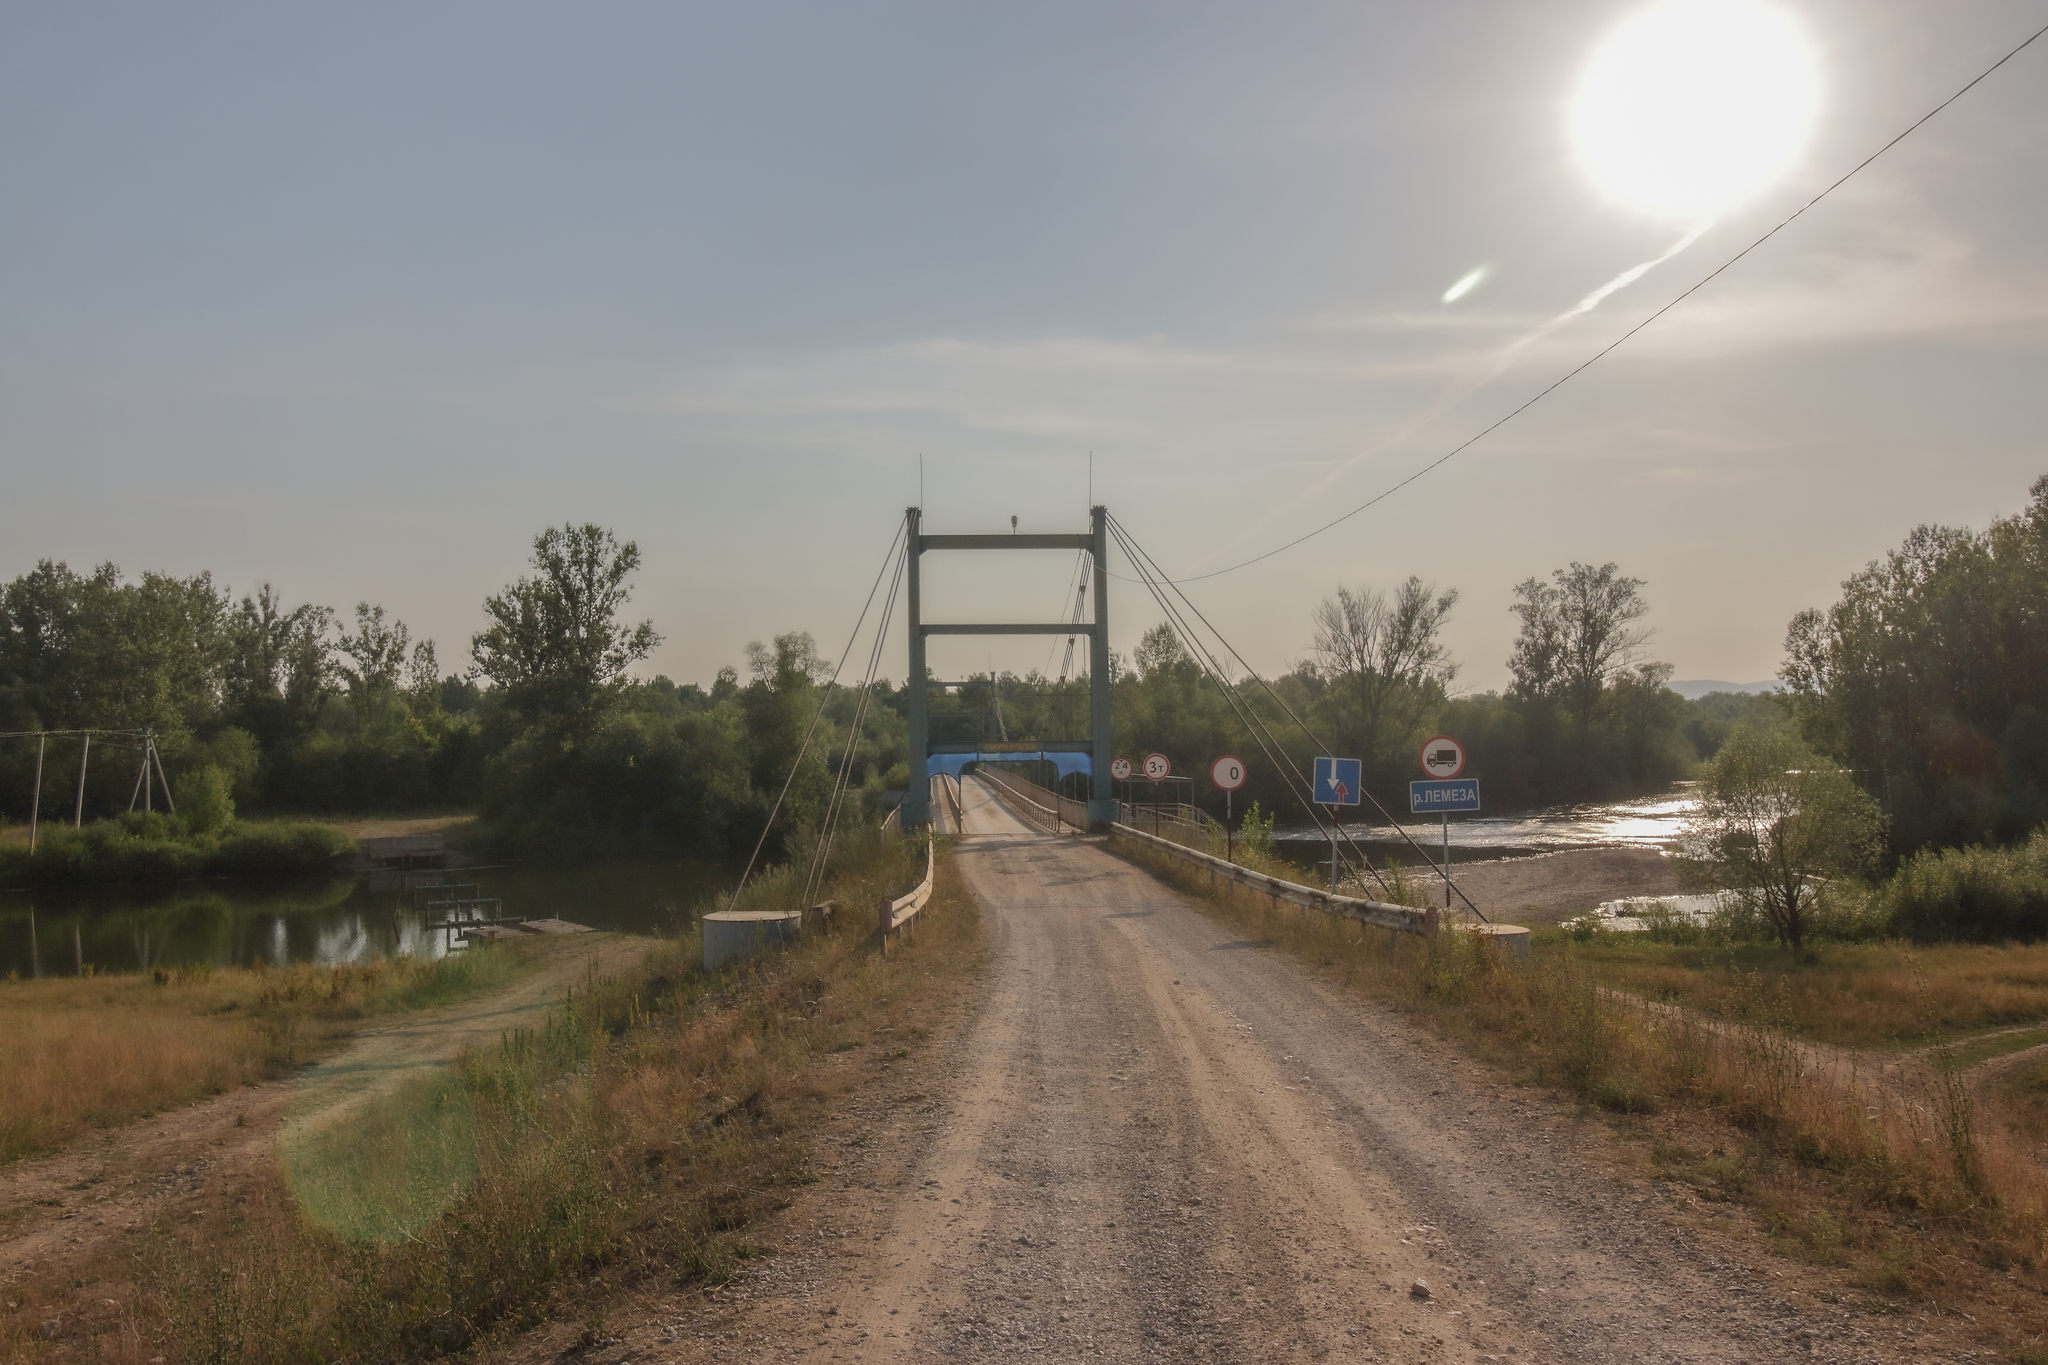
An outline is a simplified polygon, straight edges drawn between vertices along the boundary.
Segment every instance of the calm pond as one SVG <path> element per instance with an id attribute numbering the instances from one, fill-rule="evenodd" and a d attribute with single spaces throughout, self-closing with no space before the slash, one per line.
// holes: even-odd
<path id="1" fill-rule="evenodd" d="M 437 957 L 448 950 L 444 932 L 425 928 L 443 916 L 424 907 L 435 897 L 424 885 L 438 880 L 478 884 L 480 896 L 502 898 L 506 915 L 528 918 L 558 917 L 597 928 L 646 934 L 675 932 L 679 918 L 732 879 L 717 865 L 668 859 L 622 859 L 584 867 L 501 867 L 404 874 L 383 873 L 290 883 L 196 882 L 150 891 L 112 887 L 62 891 L 0 891 L 0 976 L 79 975 L 82 971 L 125 972 L 203 962 L 225 965 L 356 962 L 405 952 Z"/>

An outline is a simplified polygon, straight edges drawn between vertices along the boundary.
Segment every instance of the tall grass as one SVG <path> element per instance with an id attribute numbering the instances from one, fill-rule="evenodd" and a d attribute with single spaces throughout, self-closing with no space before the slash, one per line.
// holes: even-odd
<path id="1" fill-rule="evenodd" d="M 361 1017 L 444 1004 L 510 982 L 521 970 L 516 953 L 486 949 L 435 960 L 404 958 L 336 967 L 158 969 L 150 975 L 98 976 L 0 982 L 0 1073 L 0 1162 L 62 1146 L 90 1129 L 114 1126 L 280 1073 L 321 1053 Z"/>
<path id="2" fill-rule="evenodd" d="M 917 933 L 883 956 L 867 906 L 922 876 L 922 852 L 864 831 L 841 835 L 828 892 L 847 908 L 825 932 L 811 927 L 794 946 L 704 973 L 695 927 L 653 949 L 634 971 L 587 979 L 538 1026 L 466 1054 L 452 1075 L 398 1089 L 349 1116 L 346 1127 L 287 1140 L 286 1172 L 210 1225 L 165 1230 L 154 1243 L 135 1350 L 167 1360 L 257 1364 L 300 1360 L 412 1361 L 471 1351 L 554 1314 L 596 1315 L 620 1288 L 649 1279 L 722 1279 L 752 1252 L 749 1228 L 810 1178 L 806 1132 L 836 1093 L 902 1065 L 979 958 L 978 920 L 947 859 Z M 787 907 L 802 889 L 802 861 L 750 885 L 743 907 Z"/>
<path id="3" fill-rule="evenodd" d="M 1776 1023 L 1803 1039 L 1842 1046 L 1882 1049 L 1965 1037 L 1975 1032 L 2048 1019 L 2048 945 L 1998 946 L 1960 944 L 1826 943 L 1798 952 L 1769 943 L 1750 942 L 1698 947 L 1652 941 L 1647 935 L 1599 933 L 1570 944 L 1576 959 L 1605 985 L 1654 1001 L 1679 1005 L 1723 1019 L 1740 1020 L 1753 1016 L 1758 998 L 1768 993 Z M 1562 952 L 1570 935 L 1539 932 L 1538 945 Z"/>

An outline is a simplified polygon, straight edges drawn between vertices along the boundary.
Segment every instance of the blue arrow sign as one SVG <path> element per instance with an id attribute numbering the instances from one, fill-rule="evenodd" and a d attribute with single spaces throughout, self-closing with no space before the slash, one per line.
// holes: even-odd
<path id="1" fill-rule="evenodd" d="M 1361 759 L 1318 757 L 1314 761 L 1314 800 L 1317 804 L 1334 805 L 1359 805 L 1361 798 Z"/>
<path id="2" fill-rule="evenodd" d="M 1411 813 L 1426 814 L 1480 810 L 1479 782 L 1475 777 L 1458 779 L 1413 781 L 1409 784 L 1411 797 Z"/>

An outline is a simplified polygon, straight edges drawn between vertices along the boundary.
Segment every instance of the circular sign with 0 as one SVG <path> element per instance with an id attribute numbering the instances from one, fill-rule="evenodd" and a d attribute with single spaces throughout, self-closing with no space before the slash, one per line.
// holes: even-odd
<path id="1" fill-rule="evenodd" d="M 1247 776 L 1247 770 L 1241 759 L 1227 755 L 1216 759 L 1212 766 L 1212 781 L 1217 788 L 1226 791 L 1234 791 L 1243 785 Z"/>

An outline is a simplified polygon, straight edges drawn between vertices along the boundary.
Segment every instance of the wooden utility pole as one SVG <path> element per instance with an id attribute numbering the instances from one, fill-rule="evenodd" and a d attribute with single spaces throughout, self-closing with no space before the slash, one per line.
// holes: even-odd
<path id="1" fill-rule="evenodd" d="M 74 813 L 74 829 L 82 828 L 82 813 L 85 790 L 85 783 L 91 736 L 88 731 L 83 737 Z"/>

